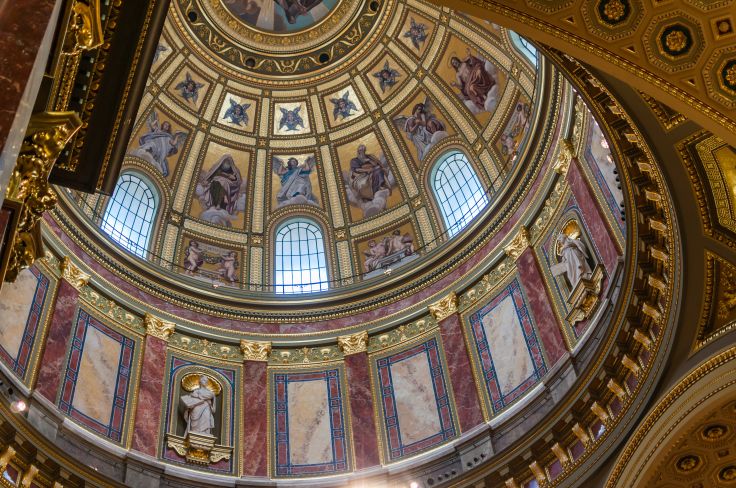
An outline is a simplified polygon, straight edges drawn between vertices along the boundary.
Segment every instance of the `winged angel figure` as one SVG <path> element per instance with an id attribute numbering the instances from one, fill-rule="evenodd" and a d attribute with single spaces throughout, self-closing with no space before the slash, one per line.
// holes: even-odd
<path id="1" fill-rule="evenodd" d="M 177 131 L 172 133 L 172 127 L 169 121 L 159 122 L 158 115 L 154 109 L 150 114 L 147 120 L 148 132 L 142 135 L 139 139 L 139 147 L 130 152 L 132 155 L 142 158 L 148 162 L 161 172 L 165 178 L 169 175 L 168 157 L 178 153 L 183 145 L 187 135 L 185 131 Z"/>
<path id="2" fill-rule="evenodd" d="M 340 116 L 343 120 L 350 117 L 353 113 L 352 112 L 358 110 L 354 102 L 350 99 L 349 95 L 351 94 L 347 90 L 341 97 L 335 98 L 331 98 L 330 100 L 333 105 L 333 118 L 337 121 Z"/>
<path id="3" fill-rule="evenodd" d="M 431 148 L 435 144 L 448 135 L 445 124 L 434 115 L 432 100 L 426 96 L 424 102 L 418 103 L 413 106 L 411 116 L 401 115 L 393 118 L 393 122 L 397 129 L 406 133 L 414 145 L 418 154 L 419 160 L 422 160 Z"/>
<path id="4" fill-rule="evenodd" d="M 299 113 L 301 109 L 301 104 L 292 110 L 289 110 L 282 107 L 280 109 L 282 115 L 279 122 L 279 131 L 283 131 L 284 127 L 289 131 L 299 130 L 298 129 L 300 125 L 303 129 L 305 127 L 303 119 Z"/>
<path id="5" fill-rule="evenodd" d="M 319 205 L 319 202 L 313 193 L 310 178 L 312 172 L 316 166 L 316 160 L 314 156 L 308 156 L 302 165 L 295 157 L 290 157 L 285 161 L 275 155 L 272 159 L 272 170 L 280 179 L 281 187 L 277 194 L 278 207 L 282 207 L 290 204 L 300 204 Z"/>

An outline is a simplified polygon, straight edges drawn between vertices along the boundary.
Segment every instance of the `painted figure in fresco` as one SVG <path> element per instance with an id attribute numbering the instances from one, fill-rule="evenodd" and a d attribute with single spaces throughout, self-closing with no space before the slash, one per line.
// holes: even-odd
<path id="1" fill-rule="evenodd" d="M 300 126 L 305 128 L 303 119 L 299 113 L 302 107 L 301 108 L 301 104 L 292 110 L 288 110 L 282 107 L 280 109 L 282 115 L 279 124 L 279 131 L 283 130 L 284 126 L 289 131 L 297 130 Z"/>
<path id="2" fill-rule="evenodd" d="M 231 227 L 231 221 L 239 212 L 244 210 L 245 204 L 244 182 L 240 172 L 230 154 L 225 154 L 205 173 L 203 173 L 201 179 L 194 190 L 203 208 L 200 218 L 206 221 L 227 227 Z"/>
<path id="3" fill-rule="evenodd" d="M 199 382 L 199 387 L 190 393 L 181 396 L 180 402 L 183 410 L 186 423 L 185 437 L 190 433 L 207 435 L 211 436 L 215 425 L 214 413 L 215 411 L 215 394 L 207 387 L 210 381 L 207 376 L 201 375 Z"/>
<path id="4" fill-rule="evenodd" d="M 247 113 L 247 109 L 252 105 L 247 103 L 240 104 L 232 98 L 229 99 L 230 106 L 224 113 L 223 119 L 229 119 L 230 123 L 235 124 L 239 126 L 248 124 L 249 118 Z"/>
<path id="5" fill-rule="evenodd" d="M 154 54 L 153 63 L 155 64 L 160 58 L 161 54 L 162 54 L 170 49 L 164 45 L 160 44 L 158 44 Z"/>
<path id="6" fill-rule="evenodd" d="M 164 177 L 169 176 L 168 157 L 177 153 L 182 146 L 186 138 L 186 133 L 182 131 L 172 132 L 172 128 L 170 122 L 166 121 L 159 123 L 158 115 L 154 109 L 147 120 L 148 132 L 139 138 L 139 147 L 131 152 L 132 155 L 140 157 L 146 160 L 161 172 Z"/>
<path id="7" fill-rule="evenodd" d="M 456 73 L 456 80 L 450 84 L 459 89 L 461 97 L 464 101 L 466 106 L 474 113 L 479 113 L 485 111 L 491 112 L 496 108 L 498 92 L 498 83 L 495 76 L 496 68 L 492 63 L 472 55 L 469 48 L 464 59 L 454 56 L 449 60 Z"/>
<path id="8" fill-rule="evenodd" d="M 350 93 L 347 90 L 341 97 L 329 99 L 333 105 L 333 118 L 338 121 L 338 117 L 342 117 L 343 120 L 351 116 L 353 111 L 357 111 L 358 110 L 355 104 L 349 97 Z"/>
<path id="9" fill-rule="evenodd" d="M 386 61 L 382 69 L 374 73 L 373 72 L 373 76 L 378 79 L 379 85 L 383 94 L 384 92 L 385 94 L 386 88 L 391 88 L 397 83 L 397 79 L 400 75 L 398 71 L 390 67 L 388 59 Z"/>
<path id="10" fill-rule="evenodd" d="M 284 20 L 290 24 L 295 24 L 300 16 L 310 15 L 313 21 L 319 20 L 329 11 L 329 7 L 323 6 L 323 0 L 224 0 L 225 5 L 237 16 L 242 20 L 250 24 L 266 30 L 280 31 L 289 30 L 283 24 Z M 283 11 L 276 11 L 277 4 Z"/>
<path id="11" fill-rule="evenodd" d="M 298 160 L 290 156 L 286 162 L 275 156 L 272 159 L 272 169 L 275 174 L 280 177 L 281 187 L 276 196 L 279 207 L 291 204 L 301 204 L 320 205 L 312 190 L 310 176 L 316 165 L 316 158 L 310 155 L 305 161 L 303 165 L 300 165 Z"/>
<path id="12" fill-rule="evenodd" d="M 363 210 L 364 218 L 377 214 L 386 208 L 387 200 L 391 193 L 392 189 L 395 185 L 395 181 L 388 164 L 382 154 L 380 158 L 368 153 L 365 145 L 362 144 L 358 147 L 356 157 L 352 158 L 350 164 L 350 172 L 346 180 L 347 193 L 349 201 Z"/>
<path id="13" fill-rule="evenodd" d="M 202 83 L 196 82 L 191 76 L 190 72 L 185 72 L 185 80 L 178 83 L 175 87 L 175 89 L 180 91 L 180 96 L 186 101 L 191 103 L 196 104 L 198 100 L 199 90 L 205 85 Z"/>
<path id="14" fill-rule="evenodd" d="M 557 275 L 565 273 L 572 290 L 577 285 L 581 278 L 588 278 L 593 273 L 587 260 L 588 255 L 585 243 L 579 238 L 573 238 L 562 232 L 561 232 L 557 240 L 558 251 L 560 258 L 560 264 L 559 268 L 553 270 L 553 274 Z"/>
<path id="15" fill-rule="evenodd" d="M 384 268 L 401 262 L 401 260 L 414 254 L 415 250 L 412 236 L 408 233 L 402 234 L 400 230 L 396 229 L 390 234 L 377 241 L 372 239 L 368 243 L 368 249 L 363 252 L 365 256 L 364 265 L 365 272 L 368 273 L 377 269 Z"/>
<path id="16" fill-rule="evenodd" d="M 197 272 L 204 262 L 204 250 L 201 249 L 198 241 L 192 240 L 191 239 L 185 255 L 185 274 L 192 275 Z"/>
<path id="17" fill-rule="evenodd" d="M 400 130 L 406 132 L 416 149 L 420 160 L 422 160 L 432 146 L 448 135 L 445 125 L 434 115 L 432 103 L 428 96 L 423 103 L 417 103 L 412 109 L 412 114 L 409 116 L 401 115 L 393 119 L 395 127 Z"/>
<path id="18" fill-rule="evenodd" d="M 412 44 L 415 49 L 419 50 L 421 45 L 425 42 L 427 38 L 426 25 L 423 23 L 417 23 L 414 18 L 410 18 L 410 25 L 409 29 L 404 33 L 404 37 L 410 39 Z"/>
<path id="19" fill-rule="evenodd" d="M 219 276 L 232 284 L 236 282 L 237 280 L 236 270 L 238 266 L 237 257 L 237 253 L 234 251 L 230 251 L 225 253 L 221 256 L 218 270 Z"/>
<path id="20" fill-rule="evenodd" d="M 504 132 L 501 137 L 501 151 L 504 156 L 515 156 L 522 137 L 523 133 L 527 131 L 530 125 L 531 108 L 529 104 L 524 102 L 518 102 Z"/>

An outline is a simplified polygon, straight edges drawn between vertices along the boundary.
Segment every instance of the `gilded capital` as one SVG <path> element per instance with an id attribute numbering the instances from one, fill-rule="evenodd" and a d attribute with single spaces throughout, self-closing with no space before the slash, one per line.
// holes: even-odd
<path id="1" fill-rule="evenodd" d="M 12 446 L 8 445 L 4 451 L 0 455 L 0 473 L 4 471 L 10 461 L 14 459 L 16 452 Z"/>
<path id="2" fill-rule="evenodd" d="M 458 311 L 458 298 L 455 292 L 452 292 L 428 307 L 429 311 L 435 319 L 435 320 L 440 321 L 450 316 Z"/>
<path id="3" fill-rule="evenodd" d="M 517 260 L 520 256 L 530 245 L 530 235 L 528 229 L 524 226 L 521 227 L 516 235 L 509 244 L 504 249 L 505 253 L 514 260 Z"/>
<path id="4" fill-rule="evenodd" d="M 567 173 L 570 165 L 575 156 L 573 143 L 568 139 L 562 139 L 559 146 L 557 158 L 553 168 L 555 172 L 556 172 L 564 177 Z"/>
<path id="5" fill-rule="evenodd" d="M 62 278 L 68 282 L 74 287 L 79 290 L 80 289 L 87 285 L 91 276 L 83 272 L 73 262 L 68 256 L 65 256 L 60 263 L 59 266 Z"/>
<path id="6" fill-rule="evenodd" d="M 165 321 L 153 315 L 147 313 L 144 318 L 144 322 L 146 327 L 146 334 L 167 341 L 175 330 L 175 323 Z"/>
<path id="7" fill-rule="evenodd" d="M 240 343 L 240 347 L 245 360 L 254 361 L 267 361 L 272 349 L 271 342 L 247 341 L 249 340 L 242 339 Z"/>
<path id="8" fill-rule="evenodd" d="M 345 356 L 346 355 L 354 354 L 367 351 L 369 337 L 367 332 L 364 331 L 359 333 L 348 336 L 340 336 L 337 338 L 338 346 Z"/>

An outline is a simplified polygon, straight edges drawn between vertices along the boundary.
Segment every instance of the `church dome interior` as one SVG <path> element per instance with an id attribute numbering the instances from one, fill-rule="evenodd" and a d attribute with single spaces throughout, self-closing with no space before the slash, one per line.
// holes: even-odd
<path id="1" fill-rule="evenodd" d="M 730 1 L 647 7 L 633 0 L 589 0 L 541 3 L 399 0 L 50 0 L 28 64 L 28 83 L 3 150 L 0 185 L 6 191 L 0 225 L 0 486 L 48 488 L 100 486 L 165 487 L 265 486 L 543 488 L 557 486 L 728 486 L 736 480 L 736 451 L 731 447 L 736 376 L 736 239 L 734 150 L 728 99 L 736 67 L 732 53 Z M 709 101 L 697 102 L 685 77 L 698 86 L 705 72 L 721 76 Z M 13 19 L 0 2 L 0 27 L 22 32 Z M 652 55 L 654 45 L 661 55 L 651 67 L 630 53 Z M 715 35 L 702 35 L 706 12 Z M 551 28 L 546 15 L 565 26 Z"/>

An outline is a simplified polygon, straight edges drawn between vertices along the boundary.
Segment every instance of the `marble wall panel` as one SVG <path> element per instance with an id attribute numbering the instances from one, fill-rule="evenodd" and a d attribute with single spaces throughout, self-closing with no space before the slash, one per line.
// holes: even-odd
<path id="1" fill-rule="evenodd" d="M 274 461 L 274 476 L 279 477 L 321 475 L 342 473 L 351 470 L 348 428 L 345 422 L 346 415 L 343 379 L 345 375 L 343 368 L 315 371 L 272 371 L 269 380 L 272 393 L 273 403 L 270 407 L 272 414 L 271 430 Z"/>
<path id="2" fill-rule="evenodd" d="M 370 376 L 368 358 L 367 353 L 359 353 L 346 356 L 344 360 L 347 372 L 348 386 L 350 398 L 351 415 L 354 444 L 356 469 L 363 469 L 380 464 L 380 459 L 376 426 L 374 420 L 375 409 L 370 386 Z"/>
<path id="3" fill-rule="evenodd" d="M 234 367 L 226 367 L 220 362 L 209 362 L 177 352 L 169 352 L 165 365 L 166 377 L 163 387 L 165 394 L 164 417 L 159 435 L 161 457 L 166 461 L 181 465 L 188 468 L 225 474 L 235 474 L 239 463 L 235 454 L 239 452 L 240 431 L 248 431 L 248 425 L 241 426 L 239 408 L 240 402 L 236 401 L 236 396 L 241 379 L 241 369 Z M 220 383 L 222 389 L 215 399 L 215 426 L 212 432 L 216 445 L 233 448 L 233 454 L 230 458 L 206 465 L 196 465 L 188 462 L 173 449 L 167 445 L 166 436 L 170 433 L 183 437 L 186 427 L 186 423 L 179 407 L 181 395 L 189 393 L 182 389 L 182 380 L 187 374 L 206 374 Z"/>
<path id="4" fill-rule="evenodd" d="M 58 401 L 59 409 L 77 422 L 91 430 L 118 443 L 123 443 L 128 400 L 131 393 L 131 375 L 134 365 L 136 345 L 134 340 L 121 334 L 92 316 L 81 308 L 78 312 L 68 353 L 60 397 Z"/>
<path id="5" fill-rule="evenodd" d="M 148 335 L 145 340 L 140 382 L 137 399 L 134 429 L 132 441 L 132 448 L 147 455 L 155 456 L 158 443 L 158 433 L 160 429 L 161 415 L 161 407 L 163 395 L 164 369 L 160 366 L 165 363 L 167 343 L 161 339 Z"/>
<path id="6" fill-rule="evenodd" d="M 268 452 L 266 448 L 268 440 L 268 432 L 267 379 L 267 362 L 247 361 L 244 364 L 243 395 L 243 414 L 245 429 L 243 444 L 243 474 L 250 476 L 268 476 Z"/>
<path id="7" fill-rule="evenodd" d="M 374 389 L 379 397 L 375 400 L 380 406 L 379 420 L 383 441 L 385 461 L 389 462 L 420 453 L 443 443 L 455 437 L 458 433 L 455 409 L 447 378 L 447 373 L 439 339 L 436 335 L 426 341 L 399 352 L 393 352 L 373 360 Z"/>
<path id="8" fill-rule="evenodd" d="M 44 325 L 49 315 L 49 311 L 54 291 L 51 279 L 35 267 L 21 272 L 14 283 L 5 283 L 0 294 L 0 315 L 2 319 L 2 327 L 0 327 L 0 360 L 11 370 L 27 383 L 28 378 L 31 372 L 29 368 L 33 352 L 39 349 L 40 344 L 36 344 L 36 337 L 42 333 Z"/>
<path id="9" fill-rule="evenodd" d="M 486 404 L 494 414 L 499 412 L 530 389 L 546 372 L 545 362 L 532 318 L 518 278 L 514 278 L 509 284 L 505 286 L 483 306 L 468 315 L 465 322 L 469 336 L 472 340 L 473 359 L 475 363 L 475 370 L 480 372 L 482 389 Z"/>

